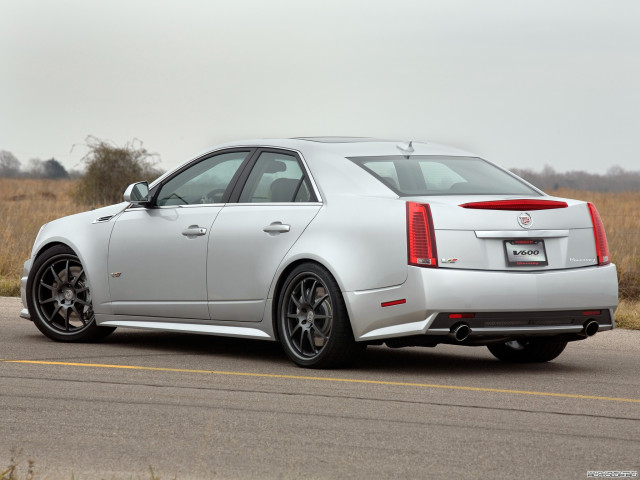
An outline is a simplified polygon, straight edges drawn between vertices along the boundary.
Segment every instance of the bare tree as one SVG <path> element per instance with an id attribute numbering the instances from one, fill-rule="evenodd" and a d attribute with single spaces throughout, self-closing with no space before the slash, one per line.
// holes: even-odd
<path id="1" fill-rule="evenodd" d="M 20 172 L 20 162 L 12 153 L 8 151 L 2 150 L 0 153 L 0 176 L 5 177 L 15 177 L 19 176 Z"/>
<path id="2" fill-rule="evenodd" d="M 42 178 L 44 175 L 44 163 L 41 159 L 37 158 L 33 158 L 29 160 L 25 173 L 26 176 L 32 178 Z"/>

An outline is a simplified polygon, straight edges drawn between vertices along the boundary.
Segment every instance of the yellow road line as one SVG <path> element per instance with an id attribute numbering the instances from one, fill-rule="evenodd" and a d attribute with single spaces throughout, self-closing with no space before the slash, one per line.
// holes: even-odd
<path id="1" fill-rule="evenodd" d="M 640 403 L 640 399 L 560 393 L 490 388 L 463 386 L 388 381 L 307 376 L 225 371 L 186 369 L 121 365 L 83 363 L 25 360 L 0 360 L 0 362 L 9 363 L 87 367 L 153 371 L 183 373 L 190 373 L 220 375 L 254 377 L 297 380 L 302 380 L 364 384 L 395 386 L 402 386 L 422 388 L 444 389 L 470 391 L 551 397 L 569 398 L 636 403 Z"/>

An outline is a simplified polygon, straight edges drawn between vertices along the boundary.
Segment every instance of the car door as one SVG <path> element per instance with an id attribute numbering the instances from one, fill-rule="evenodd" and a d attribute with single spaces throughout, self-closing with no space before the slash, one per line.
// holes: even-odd
<path id="1" fill-rule="evenodd" d="M 263 318 L 267 295 L 276 270 L 287 252 L 293 245 L 321 207 L 302 159 L 295 152 L 263 149 L 257 152 L 250 167 L 236 187 L 231 202 L 225 205 L 214 223 L 209 240 L 209 259 L 207 267 L 209 308 L 212 319 L 222 321 L 235 321 L 258 322 Z"/>
<path id="2" fill-rule="evenodd" d="M 121 315 L 208 320 L 206 270 L 208 241 L 212 225 L 222 208 L 245 161 L 250 157 L 251 149 L 219 152 L 196 160 L 162 183 L 156 190 L 150 207 L 129 208 L 117 219 L 110 239 L 108 259 L 109 284 L 113 313 Z"/>

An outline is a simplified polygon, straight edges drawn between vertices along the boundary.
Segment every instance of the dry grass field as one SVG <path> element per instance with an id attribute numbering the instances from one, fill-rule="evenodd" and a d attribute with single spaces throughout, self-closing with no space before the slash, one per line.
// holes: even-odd
<path id="1" fill-rule="evenodd" d="M 618 273 L 620 302 L 616 315 L 617 325 L 622 327 L 640 329 L 640 192 L 605 193 L 565 189 L 560 189 L 548 194 L 592 202 L 596 206 L 604 224 L 610 251 L 612 262 L 616 264 Z"/>
<path id="2" fill-rule="evenodd" d="M 32 244 L 41 226 L 45 223 L 57 218 L 86 210 L 83 206 L 75 204 L 70 195 L 71 190 L 75 184 L 75 180 L 48 180 L 0 178 L 0 296 L 20 296 L 19 285 L 23 262 L 30 256 Z"/>
<path id="3" fill-rule="evenodd" d="M 23 262 L 29 257 L 32 244 L 41 225 L 53 219 L 86 210 L 85 206 L 75 203 L 70 194 L 76 182 L 72 180 L 41 180 L 0 178 L 0 296 L 18 296 Z M 640 192 L 604 193 L 563 189 L 550 194 L 594 202 L 605 224 L 612 260 L 618 267 L 621 304 L 616 314 L 617 325 L 640 330 Z"/>

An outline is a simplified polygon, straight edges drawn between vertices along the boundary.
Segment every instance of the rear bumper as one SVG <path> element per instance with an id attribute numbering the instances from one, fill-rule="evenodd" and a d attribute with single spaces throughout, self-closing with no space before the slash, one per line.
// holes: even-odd
<path id="1" fill-rule="evenodd" d="M 508 338 L 537 336 L 562 335 L 568 340 L 577 340 L 588 337 L 586 326 L 593 321 L 598 326 L 593 333 L 613 329 L 614 325 L 612 313 L 609 309 L 601 310 L 571 310 L 524 312 L 478 312 L 471 318 L 451 318 L 448 312 L 438 314 L 427 330 L 426 335 L 433 336 L 450 336 L 455 339 L 451 333 L 458 325 L 464 325 L 470 329 L 468 337 L 470 342 L 488 340 L 504 337 Z"/>
<path id="2" fill-rule="evenodd" d="M 356 340 L 364 341 L 420 335 L 447 335 L 450 326 L 434 323 L 440 314 L 463 313 L 506 315 L 500 324 L 471 325 L 471 337 L 481 335 L 502 336 L 530 336 L 581 333 L 583 323 L 574 319 L 585 310 L 604 310 L 611 320 L 610 324 L 600 323 L 599 331 L 613 329 L 613 317 L 617 303 L 617 278 L 615 264 L 599 267 L 589 267 L 566 270 L 531 272 L 486 271 L 409 267 L 407 280 L 404 284 L 383 289 L 346 293 L 345 298 Z M 545 317 L 540 312 L 559 312 L 560 322 L 547 322 L 525 321 L 525 317 Z M 406 302 L 385 307 L 381 304 L 403 300 Z"/>

